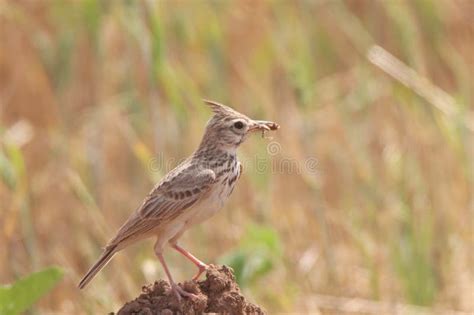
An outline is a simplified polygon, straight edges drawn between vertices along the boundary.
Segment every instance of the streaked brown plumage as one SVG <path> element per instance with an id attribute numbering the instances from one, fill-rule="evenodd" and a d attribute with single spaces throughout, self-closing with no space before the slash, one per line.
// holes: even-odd
<path id="1" fill-rule="evenodd" d="M 192 295 L 175 284 L 164 260 L 162 254 L 164 246 L 168 243 L 175 249 L 192 261 L 200 269 L 193 279 L 197 279 L 207 266 L 191 254 L 177 244 L 178 239 L 188 228 L 209 218 L 222 207 L 234 188 L 237 180 L 240 176 L 242 168 L 236 157 L 236 150 L 252 131 L 260 130 L 263 132 L 280 128 L 276 123 L 265 121 L 255 121 L 222 104 L 205 100 L 215 114 L 208 123 L 201 143 L 197 150 L 187 159 L 166 175 L 152 190 L 145 199 L 141 206 L 132 214 L 119 230 L 114 238 L 110 240 L 100 258 L 90 269 L 79 284 L 79 288 L 84 288 L 92 279 L 118 251 L 137 241 L 151 237 L 157 237 L 154 249 L 169 279 L 172 289 L 178 297 Z"/>

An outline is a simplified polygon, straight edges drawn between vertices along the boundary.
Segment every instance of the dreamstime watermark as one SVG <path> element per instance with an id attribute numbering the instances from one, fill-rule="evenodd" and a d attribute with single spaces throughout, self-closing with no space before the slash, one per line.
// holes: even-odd
<path id="1" fill-rule="evenodd" d="M 272 156 L 278 155 L 281 151 L 282 150 L 281 145 L 279 142 L 273 141 L 267 145 L 267 153 Z"/>
<path id="2" fill-rule="evenodd" d="M 285 174 L 289 175 L 294 174 L 316 174 L 318 171 L 319 163 L 317 159 L 313 157 L 308 157 L 304 159 L 299 159 L 284 157 L 281 144 L 275 141 L 271 141 L 266 148 L 266 155 L 242 156 L 238 158 L 245 171 L 255 172 L 258 174 L 272 173 L 273 174 Z M 184 161 L 179 159 L 169 158 L 160 153 L 158 156 L 149 161 L 148 168 L 151 172 L 158 172 L 165 174 Z"/>

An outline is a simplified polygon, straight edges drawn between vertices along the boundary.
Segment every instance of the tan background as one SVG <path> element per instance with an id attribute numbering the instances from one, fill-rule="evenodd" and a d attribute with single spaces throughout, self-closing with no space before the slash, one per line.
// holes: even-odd
<path id="1" fill-rule="evenodd" d="M 204 97 L 226 103 L 252 117 L 277 121 L 282 129 L 271 140 L 252 137 L 239 152 L 247 167 L 225 211 L 183 237 L 183 244 L 204 261 L 216 263 L 240 254 L 248 261 L 254 252 L 269 265 L 262 273 L 244 279 L 244 292 L 271 312 L 336 313 L 361 310 L 370 313 L 371 302 L 413 304 L 435 309 L 473 311 L 473 203 L 472 192 L 473 34 L 473 1 L 362 1 L 52 1 L 0 1 L 0 171 L 0 283 L 6 283 L 50 265 L 60 265 L 67 273 L 57 288 L 37 305 L 35 314 L 103 314 L 138 294 L 143 283 L 165 276 L 153 255 L 152 242 L 144 242 L 119 254 L 86 290 L 80 293 L 74 285 L 98 255 L 101 248 L 162 174 L 196 147 L 211 111 L 199 100 Z M 169 250 L 166 254 L 177 280 L 189 278 L 196 270 L 184 259 Z M 357 297 L 356 309 L 346 309 L 341 300 Z M 272 140 L 279 145 L 275 155 L 266 151 Z M 385 50 L 409 67 L 386 59 Z M 256 168 L 256 159 L 264 161 L 265 169 Z M 369 61 L 368 52 L 376 44 L 384 49 L 373 50 Z"/>

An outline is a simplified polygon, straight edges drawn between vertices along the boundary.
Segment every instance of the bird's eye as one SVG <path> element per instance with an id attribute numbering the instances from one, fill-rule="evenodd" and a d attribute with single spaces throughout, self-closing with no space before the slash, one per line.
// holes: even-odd
<path id="1" fill-rule="evenodd" d="M 238 121 L 234 123 L 234 127 L 237 129 L 242 129 L 244 126 L 243 122 L 239 121 Z"/>

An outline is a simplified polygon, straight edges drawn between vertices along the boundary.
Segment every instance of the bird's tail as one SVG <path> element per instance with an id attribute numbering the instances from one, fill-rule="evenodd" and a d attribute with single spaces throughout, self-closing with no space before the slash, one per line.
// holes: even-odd
<path id="1" fill-rule="evenodd" d="M 112 245 L 114 246 L 106 247 L 105 249 L 98 261 L 92 266 L 83 278 L 78 285 L 78 289 L 83 289 L 93 278 L 110 260 L 116 252 L 116 249 L 117 245 Z"/>

